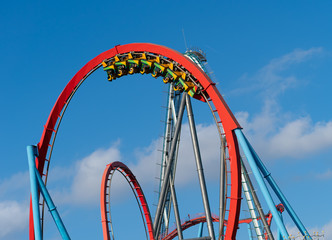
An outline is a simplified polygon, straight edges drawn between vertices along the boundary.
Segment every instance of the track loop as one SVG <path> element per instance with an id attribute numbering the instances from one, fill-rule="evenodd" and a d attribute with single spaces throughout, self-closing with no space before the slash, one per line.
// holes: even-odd
<path id="1" fill-rule="evenodd" d="M 235 239 L 237 228 L 240 209 L 240 198 L 241 194 L 240 181 L 240 158 L 237 141 L 233 130 L 241 128 L 225 101 L 214 84 L 199 66 L 198 66 L 187 57 L 180 53 L 169 48 L 154 44 L 146 43 L 131 43 L 133 44 L 119 45 L 98 55 L 81 68 L 68 83 L 59 96 L 50 113 L 38 146 L 39 155 L 37 161 L 37 167 L 40 174 L 45 176 L 44 181 L 47 181 L 48 170 L 56 136 L 58 132 L 61 121 L 69 103 L 81 84 L 85 81 L 88 76 L 103 65 L 108 73 L 109 81 L 126 75 L 140 72 L 143 74 L 151 73 L 157 77 L 162 76 L 165 83 L 173 83 L 177 91 L 185 91 L 191 96 L 205 102 L 202 93 L 213 103 L 223 126 L 225 133 L 225 137 L 229 146 L 228 152 L 231 160 L 231 166 L 232 172 L 231 176 L 232 182 L 230 209 L 228 216 L 228 221 L 232 223 L 227 226 L 225 239 L 230 240 Z M 33 215 L 30 207 L 30 226 L 29 239 L 33 240 L 34 236 Z"/>
<path id="2" fill-rule="evenodd" d="M 101 189 L 101 212 L 103 232 L 104 240 L 114 239 L 114 235 L 111 217 L 110 195 L 111 183 L 113 175 L 116 171 L 120 172 L 124 176 L 126 180 L 129 184 L 135 196 L 137 202 L 140 208 L 142 219 L 144 223 L 147 239 L 154 240 L 153 230 L 151 217 L 148 205 L 144 195 L 143 191 L 138 182 L 136 178 L 129 168 L 124 164 L 120 162 L 113 162 L 105 168 L 102 180 Z M 112 234 L 112 238 L 110 237 L 110 233 Z"/>

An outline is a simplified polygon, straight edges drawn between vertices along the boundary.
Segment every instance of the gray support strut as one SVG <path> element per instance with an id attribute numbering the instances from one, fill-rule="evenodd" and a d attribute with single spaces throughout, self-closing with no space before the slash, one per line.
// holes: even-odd
<path id="1" fill-rule="evenodd" d="M 169 95 L 167 113 L 166 126 L 164 138 L 163 152 L 162 163 L 161 177 L 159 178 L 161 179 L 159 187 L 159 192 L 161 188 L 163 184 L 164 177 L 166 168 L 167 157 L 169 153 L 172 135 L 171 133 L 172 129 L 172 112 L 172 106 L 174 106 L 173 102 L 174 96 L 173 84 L 172 82 L 169 86 Z M 164 220 L 165 230 L 167 233 L 167 230 L 169 226 L 169 220 L 170 204 L 168 204 L 169 206 L 163 210 L 164 212 Z"/>
<path id="2" fill-rule="evenodd" d="M 221 137 L 221 144 L 220 168 L 220 188 L 219 193 L 220 191 L 219 202 L 219 235 L 218 239 L 221 240 L 225 239 L 224 238 L 224 228 L 225 208 L 225 162 L 225 158 L 226 154 L 225 149 L 225 141 L 224 137 Z"/>
<path id="3" fill-rule="evenodd" d="M 181 240 L 183 238 L 181 224 L 180 217 L 178 209 L 178 205 L 174 185 L 176 171 L 176 167 L 177 163 L 179 146 L 180 140 L 180 133 L 177 139 L 177 143 L 175 152 L 174 156 L 172 173 L 171 172 L 170 181 L 171 197 L 168 209 L 167 218 L 168 219 L 169 219 L 171 207 L 171 203 L 173 203 L 174 212 L 176 221 L 179 240 L 181 236 Z M 166 233 L 168 230 L 168 225 L 166 228 Z M 172 191 L 174 191 L 174 198 L 172 192 Z M 174 190 L 171 189 L 173 188 Z"/>
<path id="4" fill-rule="evenodd" d="M 173 84 L 170 84 L 169 97 L 168 102 L 168 106 L 166 124 L 165 135 L 164 139 L 163 150 L 163 158 L 161 176 L 161 182 L 159 187 L 161 187 L 163 183 L 164 176 L 167 158 L 168 153 L 169 149 L 169 145 L 171 141 L 171 132 L 172 114 L 172 102 L 174 97 L 173 96 Z"/>
<path id="5" fill-rule="evenodd" d="M 204 207 L 206 218 L 208 230 L 211 240 L 215 240 L 214 230 L 212 220 L 209 202 L 206 187 L 205 179 L 202 164 L 199 146 L 197 136 L 192 108 L 190 99 L 189 95 L 186 94 L 186 102 L 188 117 L 190 130 L 192 138 L 194 153 L 196 161 L 196 165 L 200 184 L 201 192 L 203 200 Z"/>
<path id="6" fill-rule="evenodd" d="M 175 154 L 174 158 L 175 158 L 173 162 L 173 167 L 171 177 L 173 182 L 174 182 L 176 171 L 177 160 L 178 156 L 179 144 L 180 140 L 180 136 L 179 135 L 177 142 L 176 151 L 175 149 Z M 167 219 L 168 221 L 169 219 L 171 209 L 172 199 L 172 198 L 171 198 L 168 204 L 169 205 L 167 209 L 169 210 L 166 212 L 165 213 L 166 207 L 165 205 L 164 212 L 164 217 L 166 213 Z M 169 227 L 169 226 L 165 224 L 165 232 L 167 232 Z M 182 232 L 182 227 L 181 230 Z M 169 221 L 168 222 L 169 224 Z M 179 230 L 178 231 L 179 233 Z"/>
<path id="7" fill-rule="evenodd" d="M 177 141 L 180 132 L 182 121 L 186 100 L 185 93 L 182 97 L 177 121 L 174 132 L 173 140 L 171 146 L 169 156 L 169 160 L 167 163 L 167 167 L 165 172 L 163 184 L 160 193 L 157 207 L 153 226 L 154 228 L 154 233 L 156 238 L 158 237 L 160 229 L 162 213 L 163 209 L 165 205 L 166 198 L 166 194 L 168 191 L 169 185 L 169 181 L 174 158 L 173 157 L 176 149 Z"/>
<path id="8" fill-rule="evenodd" d="M 176 224 L 178 235 L 178 239 L 181 240 L 183 239 L 181 224 L 177 201 L 176 194 L 174 186 L 174 180 L 172 176 L 170 178 L 170 184 L 171 196 L 174 210 L 174 214 L 176 222 Z"/>

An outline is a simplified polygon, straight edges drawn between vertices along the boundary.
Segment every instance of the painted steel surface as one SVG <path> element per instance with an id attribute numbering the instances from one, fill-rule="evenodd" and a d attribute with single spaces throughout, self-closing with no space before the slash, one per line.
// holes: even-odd
<path id="1" fill-rule="evenodd" d="M 71 240 L 68 233 L 55 206 L 51 197 L 36 167 L 35 162 L 35 158 L 38 154 L 37 153 L 37 146 L 31 146 L 27 146 L 28 159 L 29 163 L 29 168 L 31 187 L 31 195 L 33 208 L 34 218 L 34 231 L 36 239 L 42 239 L 42 233 L 40 224 L 39 203 L 38 194 L 38 190 L 41 192 L 50 212 L 55 223 L 61 235 L 63 240 Z"/>
<path id="2" fill-rule="evenodd" d="M 209 234 L 212 240 L 216 239 L 215 238 L 214 227 L 213 227 L 211 214 L 210 205 L 208 198 L 207 190 L 206 185 L 201 157 L 199 146 L 196 129 L 191 103 L 190 97 L 186 95 L 186 102 L 188 118 L 189 126 L 190 131 L 193 145 L 197 171 L 198 175 L 203 202 L 207 223 Z"/>
<path id="3" fill-rule="evenodd" d="M 52 199 L 40 175 L 37 169 L 34 166 L 35 174 L 35 175 L 38 181 L 38 185 L 41 193 L 42 193 L 43 197 L 44 198 L 48 208 L 56 225 L 63 240 L 69 240 L 71 239 L 62 220 Z"/>
<path id="4" fill-rule="evenodd" d="M 123 171 L 129 179 L 130 183 L 132 183 L 135 191 L 142 207 L 145 219 L 145 222 L 147 226 L 150 239 L 154 240 L 153 228 L 150 211 L 142 189 L 139 184 L 135 176 L 127 166 L 119 161 L 108 164 L 104 171 L 102 179 L 101 188 L 101 209 L 102 223 L 104 240 L 110 240 L 109 232 L 110 232 L 108 225 L 109 219 L 108 221 L 107 200 L 107 186 L 107 182 L 111 180 L 109 180 L 109 176 L 112 171 Z"/>
<path id="5" fill-rule="evenodd" d="M 34 228 L 32 232 L 33 236 L 37 239 L 35 240 L 40 240 L 42 239 L 41 228 L 40 219 L 39 204 L 39 199 L 38 184 L 37 179 L 35 173 L 35 159 L 37 154 L 36 153 L 36 146 L 30 145 L 31 146 L 27 146 L 27 151 L 29 167 L 30 180 L 31 190 L 31 198 L 30 211 L 32 205 L 33 216 L 32 220 L 34 224 Z"/>

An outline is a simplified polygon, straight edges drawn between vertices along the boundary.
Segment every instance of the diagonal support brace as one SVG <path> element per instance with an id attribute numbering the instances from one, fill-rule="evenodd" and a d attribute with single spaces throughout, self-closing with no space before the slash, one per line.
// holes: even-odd
<path id="1" fill-rule="evenodd" d="M 48 208 L 57 227 L 61 236 L 65 240 L 70 240 L 69 234 L 66 229 L 50 195 L 36 167 L 34 159 L 37 155 L 37 146 L 28 146 L 27 148 L 29 164 L 29 169 L 30 173 L 32 198 L 34 223 L 35 229 L 35 236 L 36 240 L 41 240 L 42 238 L 40 227 L 39 201 L 38 194 L 38 187 L 42 194 Z"/>

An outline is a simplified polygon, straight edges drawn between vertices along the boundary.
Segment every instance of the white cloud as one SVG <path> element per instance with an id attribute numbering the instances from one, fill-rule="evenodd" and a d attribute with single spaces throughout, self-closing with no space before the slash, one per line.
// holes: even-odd
<path id="1" fill-rule="evenodd" d="M 324 225 L 321 229 L 321 231 L 315 231 L 319 233 L 323 232 L 325 240 L 326 239 L 332 239 L 332 219 L 330 222 Z"/>
<path id="2" fill-rule="evenodd" d="M 253 84 L 249 90 L 255 90 L 263 99 L 263 104 L 261 112 L 251 117 L 248 112 L 239 112 L 235 114 L 244 131 L 261 156 L 271 159 L 285 157 L 299 158 L 312 153 L 328 148 L 332 148 L 332 121 L 322 122 L 313 122 L 309 116 L 303 117 L 304 116 L 291 118 L 292 114 L 288 112 L 283 112 L 277 100 L 278 96 L 287 89 L 295 85 L 300 81 L 294 76 L 283 76 L 283 72 L 295 64 L 303 62 L 322 52 L 323 48 L 312 48 L 308 50 L 297 49 L 292 52 L 281 57 L 273 60 L 259 71 L 256 75 L 249 79 Z"/>
<path id="3" fill-rule="evenodd" d="M 206 178 L 215 179 L 219 176 L 220 142 L 215 124 L 207 125 L 198 124 L 196 127 L 201 154 L 203 166 Z M 178 185 L 184 185 L 189 183 L 193 181 L 193 179 L 197 179 L 197 175 L 196 164 L 194 156 L 192 142 L 188 124 L 184 124 L 182 128 L 183 129 L 181 139 L 179 158 L 178 163 L 176 180 Z"/>
<path id="4" fill-rule="evenodd" d="M 100 200 L 100 190 L 103 173 L 107 165 L 113 162 L 118 161 L 125 163 L 133 173 L 139 181 L 140 184 L 146 188 L 150 188 L 155 179 L 154 179 L 156 171 L 156 159 L 160 160 L 157 141 L 153 141 L 147 148 L 136 150 L 136 159 L 123 159 L 120 150 L 120 144 L 118 143 L 114 144 L 106 149 L 98 149 L 86 157 L 76 162 L 74 166 L 70 166 L 72 178 L 68 178 L 67 173 L 61 173 L 66 178 L 67 184 L 60 188 L 55 185 L 60 182 L 62 178 L 55 177 L 52 182 L 56 187 L 52 189 L 52 196 L 58 204 L 74 204 L 85 205 L 98 204 Z M 118 172 L 112 179 L 111 191 L 117 193 L 112 196 L 114 201 L 118 201 L 128 194 L 130 188 L 128 184 Z M 56 172 L 62 172 L 61 167 L 57 167 Z M 66 168 L 63 172 L 68 172 Z"/>
<path id="5" fill-rule="evenodd" d="M 153 186 L 153 182 L 158 181 L 154 179 L 158 175 L 159 167 L 158 163 L 160 163 L 161 159 L 161 151 L 159 151 L 160 147 L 160 141 L 154 139 L 149 146 L 143 149 L 136 149 L 136 160 L 132 159 L 132 161 L 127 165 L 136 177 L 144 191 L 145 189 Z"/>
<path id="6" fill-rule="evenodd" d="M 309 233 L 313 238 L 313 240 L 323 239 L 327 239 L 326 240 L 332 239 L 332 220 L 329 221 L 329 222 L 322 226 L 318 227 L 313 227 L 309 229 L 307 229 Z M 295 239 L 299 239 L 298 236 L 301 236 L 297 227 L 293 226 L 294 227 L 287 227 L 288 233 L 293 237 L 295 237 Z"/>
<path id="7" fill-rule="evenodd" d="M 6 179 L 1 180 L 0 185 L 0 239 L 17 239 L 26 232 L 28 224 L 29 202 L 28 204 L 30 189 L 29 172 L 19 172 Z M 17 200 L 22 198 L 26 200 Z"/>
<path id="8" fill-rule="evenodd" d="M 196 128 L 202 159 L 204 170 L 208 172 L 207 177 L 214 179 L 219 177 L 220 142 L 216 126 L 213 124 L 208 125 L 198 124 Z M 177 166 L 176 182 L 181 186 L 188 184 L 195 178 L 197 178 L 197 173 L 191 137 L 188 124 L 183 124 L 181 130 L 180 142 Z M 131 163 L 127 165 L 137 177 L 142 184 L 151 184 L 151 180 L 159 174 L 159 166 L 156 170 L 156 163 L 160 163 L 161 159 L 161 152 L 159 151 L 161 144 L 159 141 L 155 140 L 145 149 L 140 151 L 137 155 L 137 163 Z"/>
<path id="9" fill-rule="evenodd" d="M 322 53 L 323 49 L 319 47 L 320 48 L 313 48 L 306 50 L 300 49 L 296 49 L 290 53 L 287 54 L 279 58 L 271 59 L 270 63 L 263 67 L 258 73 L 256 77 L 260 83 L 265 84 L 261 87 L 264 89 L 268 89 L 274 92 L 276 91 L 278 93 L 283 91 L 292 85 L 296 80 L 296 76 L 281 76 L 282 72 L 288 69 L 292 66 L 308 60 L 314 56 L 318 54 Z M 279 88 L 275 89 L 275 84 L 279 84 Z"/>
<path id="10" fill-rule="evenodd" d="M 245 87 L 234 90 L 233 93 L 238 93 L 253 92 L 258 93 L 270 100 L 274 99 L 281 93 L 288 89 L 297 85 L 299 81 L 296 76 L 292 75 L 286 75 L 285 72 L 293 66 L 308 60 L 315 56 L 321 54 L 324 48 L 318 47 L 316 48 L 311 48 L 307 50 L 300 49 L 296 49 L 290 53 L 278 58 L 272 59 L 267 65 L 262 68 L 255 74 L 251 77 L 248 77 L 247 74 L 242 77 L 243 84 Z"/>
<path id="11" fill-rule="evenodd" d="M 282 127 L 278 127 L 277 123 L 282 120 L 275 116 L 264 113 L 264 112 L 256 116 L 252 120 L 248 120 L 249 116 L 248 112 L 242 112 L 237 114 L 239 122 L 243 127 L 249 138 L 259 153 L 265 157 L 270 159 L 284 157 L 300 158 L 309 154 L 332 147 L 332 121 L 326 122 L 321 122 L 313 123 L 310 117 L 302 117 L 289 122 L 283 123 Z"/>
<path id="12" fill-rule="evenodd" d="M 269 145 L 270 150 L 272 155 L 286 156 L 299 157 L 306 155 L 306 154 L 315 152 L 323 149 L 332 146 L 332 121 L 325 123 L 320 123 L 320 122 L 313 124 L 310 117 L 303 118 L 297 119 L 288 123 L 283 127 L 282 127 L 278 133 L 271 138 Z"/>
<path id="13" fill-rule="evenodd" d="M 328 170 L 322 173 L 319 173 L 314 176 L 317 178 L 323 180 L 331 179 L 332 177 L 332 170 L 330 169 L 328 169 Z"/>
<path id="14" fill-rule="evenodd" d="M 97 196 L 99 197 L 101 180 L 106 165 L 112 162 L 117 161 L 121 161 L 120 154 L 119 150 L 113 146 L 106 150 L 99 149 L 78 163 L 77 164 L 77 173 L 75 177 L 73 182 L 72 189 L 73 198 L 75 202 L 89 202 Z"/>
<path id="15" fill-rule="evenodd" d="M 68 184 L 60 190 L 55 190 L 52 194 L 56 200 L 57 203 L 85 204 L 94 204 L 99 201 L 100 193 L 100 188 L 102 176 L 107 164 L 116 161 L 121 161 L 121 154 L 116 143 L 109 148 L 107 149 L 98 149 L 88 156 L 79 161 L 76 162 L 73 168 L 73 176 L 72 183 Z"/>
<path id="16" fill-rule="evenodd" d="M 20 203 L 16 201 L 2 201 L 4 202 L 0 202 L 0 237 L 2 240 L 5 236 L 7 240 L 8 239 L 14 234 L 19 234 L 17 233 L 21 232 L 26 229 L 28 224 L 28 220 L 29 204 L 27 203 Z M 13 239 L 15 238 L 10 238 Z"/>
<path id="17" fill-rule="evenodd" d="M 209 173 L 206 177 L 216 179 L 219 175 L 219 148 L 220 142 L 215 124 L 207 125 L 198 124 L 196 127 L 202 158 L 204 170 Z M 183 124 L 181 133 L 178 159 L 176 171 L 176 182 L 177 186 L 183 186 L 189 183 L 194 179 L 197 178 L 197 173 L 191 138 L 188 124 Z M 161 162 L 161 154 L 158 150 L 160 147 L 158 141 L 153 141 L 151 145 L 143 152 L 139 155 L 137 164 L 129 165 L 130 168 L 142 184 L 151 183 L 156 175 L 159 177 L 160 170 L 155 168 L 156 162 Z"/>
<path id="18" fill-rule="evenodd" d="M 26 172 L 19 172 L 13 175 L 7 179 L 2 180 L 0 183 L 0 197 L 5 197 L 8 201 L 8 197 L 17 197 L 18 193 L 22 194 L 23 193 L 28 193 L 30 190 L 30 186 L 29 173 L 28 171 Z"/>
<path id="19" fill-rule="evenodd" d="M 99 149 L 95 151 L 88 156 L 76 162 L 73 167 L 69 167 L 72 171 L 72 179 L 66 179 L 67 183 L 61 190 L 58 187 L 51 192 L 52 196 L 57 204 L 98 204 L 100 196 L 100 188 L 102 175 L 107 164 L 116 161 L 120 161 L 123 159 L 119 148 L 119 144 L 115 144 L 106 149 Z M 159 140 L 153 140 L 149 146 L 143 149 L 136 149 L 135 159 L 125 159 L 124 163 L 129 167 L 138 180 L 145 193 L 150 192 L 155 184 L 157 184 L 160 171 L 159 165 L 156 164 L 161 162 L 161 152 L 159 151 L 161 144 Z M 202 158 L 204 169 L 208 178 L 216 179 L 219 175 L 219 142 L 218 133 L 215 125 L 202 125 L 200 124 L 196 126 L 199 139 Z M 181 138 L 176 178 L 176 182 L 177 186 L 184 186 L 197 177 L 196 165 L 195 161 L 190 133 L 188 124 L 183 124 Z M 124 193 L 129 187 L 125 181 L 120 181 L 115 177 L 112 183 L 112 191 L 116 192 L 115 200 L 122 198 Z M 56 185 L 56 181 L 62 181 L 57 177 L 51 181 L 54 181 Z M 58 168 L 56 172 L 62 173 L 61 168 Z M 65 168 L 63 172 L 68 172 Z M 69 177 L 65 174 L 65 178 Z M 68 180 L 71 181 L 68 185 Z"/>

